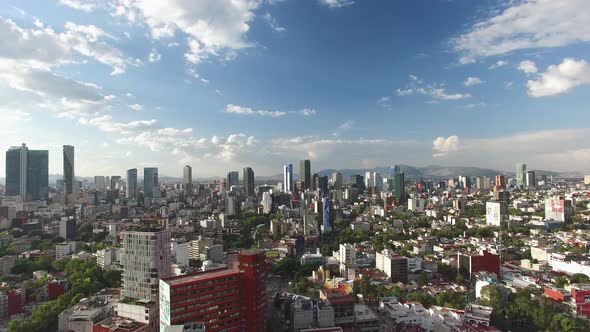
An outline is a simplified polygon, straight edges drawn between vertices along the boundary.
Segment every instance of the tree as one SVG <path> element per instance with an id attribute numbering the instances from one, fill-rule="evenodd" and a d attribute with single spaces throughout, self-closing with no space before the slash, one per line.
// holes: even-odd
<path id="1" fill-rule="evenodd" d="M 199 259 L 189 259 L 189 266 L 192 267 L 197 268 L 201 268 L 202 266 L 202 261 Z"/>
<path id="2" fill-rule="evenodd" d="M 568 282 L 568 279 L 566 277 L 562 276 L 556 276 L 554 280 L 555 285 L 559 288 L 563 288 L 565 284 L 569 283 Z"/>
<path id="3" fill-rule="evenodd" d="M 418 278 L 417 282 L 419 287 L 423 287 L 424 286 L 428 283 L 428 279 L 426 273 L 422 271 L 419 275 Z"/>
<path id="4" fill-rule="evenodd" d="M 589 283 L 590 281 L 590 277 L 589 277 L 585 274 L 579 273 L 575 273 L 577 274 L 572 275 L 571 280 L 570 278 L 572 284 L 577 283 Z"/>

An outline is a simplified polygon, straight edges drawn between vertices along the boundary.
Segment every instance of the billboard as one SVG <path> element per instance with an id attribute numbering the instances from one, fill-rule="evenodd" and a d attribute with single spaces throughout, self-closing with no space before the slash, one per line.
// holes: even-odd
<path id="1" fill-rule="evenodd" d="M 159 295 L 160 313 L 160 330 L 163 331 L 165 326 L 170 326 L 171 322 L 170 321 L 170 287 L 165 281 L 161 280 L 159 282 L 159 289 L 160 297 Z"/>
<path id="2" fill-rule="evenodd" d="M 551 199 L 551 206 L 552 212 L 557 213 L 563 213 L 564 211 L 564 200 L 562 199 Z"/>
<path id="3" fill-rule="evenodd" d="M 502 217 L 501 214 L 501 203 L 499 202 L 486 202 L 486 224 L 490 226 L 500 226 Z"/>

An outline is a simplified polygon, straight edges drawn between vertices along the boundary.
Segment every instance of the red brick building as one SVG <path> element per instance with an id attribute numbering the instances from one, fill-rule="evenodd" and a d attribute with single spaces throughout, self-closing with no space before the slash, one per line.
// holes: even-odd
<path id="1" fill-rule="evenodd" d="M 47 288 L 48 300 L 54 300 L 56 299 L 65 293 L 66 287 L 66 283 L 65 279 L 64 281 L 53 280 L 49 282 L 48 281 Z"/>
<path id="2" fill-rule="evenodd" d="M 248 250 L 237 254 L 228 254 L 226 261 L 227 267 L 190 275 L 168 278 L 160 280 L 160 326 L 178 325 L 190 322 L 204 322 L 207 332 L 226 331 L 236 331 L 255 332 L 266 331 L 266 276 L 267 266 L 265 253 L 261 250 Z"/>
<path id="3" fill-rule="evenodd" d="M 584 316 L 590 316 L 590 285 L 578 285 L 576 284 L 571 286 L 571 298 L 576 308 L 576 314 Z"/>

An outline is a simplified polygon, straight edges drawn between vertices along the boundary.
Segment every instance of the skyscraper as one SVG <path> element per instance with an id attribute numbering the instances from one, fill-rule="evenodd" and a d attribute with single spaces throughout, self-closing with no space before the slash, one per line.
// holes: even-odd
<path id="1" fill-rule="evenodd" d="M 396 173 L 394 177 L 394 197 L 399 201 L 404 199 L 405 197 L 405 175 L 402 171 L 402 173 Z"/>
<path id="2" fill-rule="evenodd" d="M 158 168 L 153 167 L 144 168 L 144 184 L 143 188 L 144 196 L 151 198 L 155 197 L 159 197 L 159 193 L 155 193 L 155 190 L 159 191 Z"/>
<path id="3" fill-rule="evenodd" d="M 534 187 L 536 184 L 535 172 L 533 171 L 529 171 L 525 173 L 525 185 L 528 187 Z"/>
<path id="4" fill-rule="evenodd" d="M 335 190 L 341 190 L 342 188 L 342 173 L 336 172 L 335 172 L 331 174 L 332 186 L 333 186 Z"/>
<path id="5" fill-rule="evenodd" d="M 302 181 L 304 184 L 304 188 L 306 189 L 310 189 L 311 187 L 311 171 L 310 160 L 300 160 L 300 170 L 299 181 Z"/>
<path id="6" fill-rule="evenodd" d="M 526 166 L 528 166 L 524 163 L 517 163 L 516 166 L 516 176 L 517 184 L 518 186 L 522 186 L 525 185 L 525 180 L 524 175 L 526 171 Z"/>
<path id="7" fill-rule="evenodd" d="M 230 188 L 233 186 L 238 186 L 239 184 L 239 172 L 237 171 L 229 171 L 227 175 L 227 181 L 226 183 L 228 188 Z"/>
<path id="8" fill-rule="evenodd" d="M 65 195 L 69 195 L 74 193 L 75 188 L 74 184 L 75 180 L 75 163 L 74 146 L 68 145 L 63 145 L 63 165 L 64 187 L 64 191 Z"/>
<path id="9" fill-rule="evenodd" d="M 254 181 L 255 178 L 253 169 L 249 167 L 245 167 L 243 170 L 243 185 L 245 192 L 247 196 L 254 196 L 254 190 L 255 186 Z"/>
<path id="10" fill-rule="evenodd" d="M 188 195 L 192 192 L 192 168 L 188 165 L 186 165 L 183 169 L 183 187 L 184 193 Z"/>
<path id="11" fill-rule="evenodd" d="M 328 176 L 319 176 L 315 179 L 317 179 L 316 186 L 316 190 L 320 190 L 322 196 L 328 196 L 329 194 L 328 180 Z"/>
<path id="12" fill-rule="evenodd" d="M 26 182 L 26 200 L 44 200 L 48 198 L 49 189 L 48 182 L 48 150 L 28 150 L 27 158 L 26 165 L 27 163 Z"/>
<path id="13" fill-rule="evenodd" d="M 332 228 L 330 220 L 330 205 L 331 203 L 329 197 L 324 196 L 322 199 L 322 210 L 323 230 L 324 232 L 333 230 L 332 229 Z"/>
<path id="14" fill-rule="evenodd" d="M 293 168 L 292 164 L 288 164 L 283 166 L 283 188 L 286 193 L 291 192 L 293 189 Z"/>
<path id="15" fill-rule="evenodd" d="M 111 176 L 110 179 L 110 188 L 111 190 L 115 190 L 119 189 L 119 181 L 121 180 L 121 176 Z"/>
<path id="16" fill-rule="evenodd" d="M 43 200 L 48 198 L 48 150 L 29 150 L 24 143 L 19 147 L 11 147 L 6 153 L 6 196 L 12 196 L 19 195 L 24 201 L 31 200 Z"/>
<path id="17" fill-rule="evenodd" d="M 105 190 L 106 188 L 106 181 L 105 176 L 95 176 L 94 178 L 95 186 L 97 190 Z"/>
<path id="18" fill-rule="evenodd" d="M 127 177 L 126 194 L 126 198 L 129 199 L 137 199 L 138 188 L 137 185 L 137 170 L 138 169 L 135 168 L 127 170 Z"/>
<path id="19" fill-rule="evenodd" d="M 312 191 L 318 190 L 318 181 L 319 175 L 315 173 L 311 176 L 310 180 L 310 184 L 309 189 Z"/>
<path id="20" fill-rule="evenodd" d="M 368 190 L 373 187 L 375 186 L 374 181 L 373 172 L 367 171 L 366 171 L 364 179 L 365 181 L 365 188 Z"/>
<path id="21" fill-rule="evenodd" d="M 26 148 L 23 143 L 23 147 L 11 147 L 6 153 L 6 195 L 11 196 L 24 195 L 24 189 L 25 187 L 21 187 L 22 178 L 21 175 L 24 171 L 26 175 L 26 172 L 21 169 L 21 155 L 25 150 L 24 154 L 26 155 Z M 26 165 L 25 168 L 26 171 Z"/>

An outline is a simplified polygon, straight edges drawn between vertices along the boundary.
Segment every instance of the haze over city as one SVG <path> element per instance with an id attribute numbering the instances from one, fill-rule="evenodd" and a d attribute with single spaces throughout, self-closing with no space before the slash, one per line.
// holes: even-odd
<path id="1" fill-rule="evenodd" d="M 67 144 L 76 145 L 77 175 L 118 174 L 131 167 L 158 166 L 162 175 L 179 176 L 183 165 L 192 164 L 198 177 L 223 176 L 226 171 L 251 165 L 259 175 L 274 175 L 289 160 L 312 159 L 315 169 L 370 168 L 389 164 L 475 166 L 513 172 L 513 163 L 523 159 L 536 169 L 590 172 L 589 131 L 586 119 L 590 79 L 588 23 L 590 12 L 586 1 L 428 1 L 351 1 L 347 0 L 263 1 L 22 1 L 6 0 L 0 6 L 0 106 L 2 139 L 0 150 L 25 142 L 32 149 L 49 149 L 49 173 L 62 174 L 61 146 Z M 0 159 L 0 174 L 4 174 L 4 154 Z"/>

